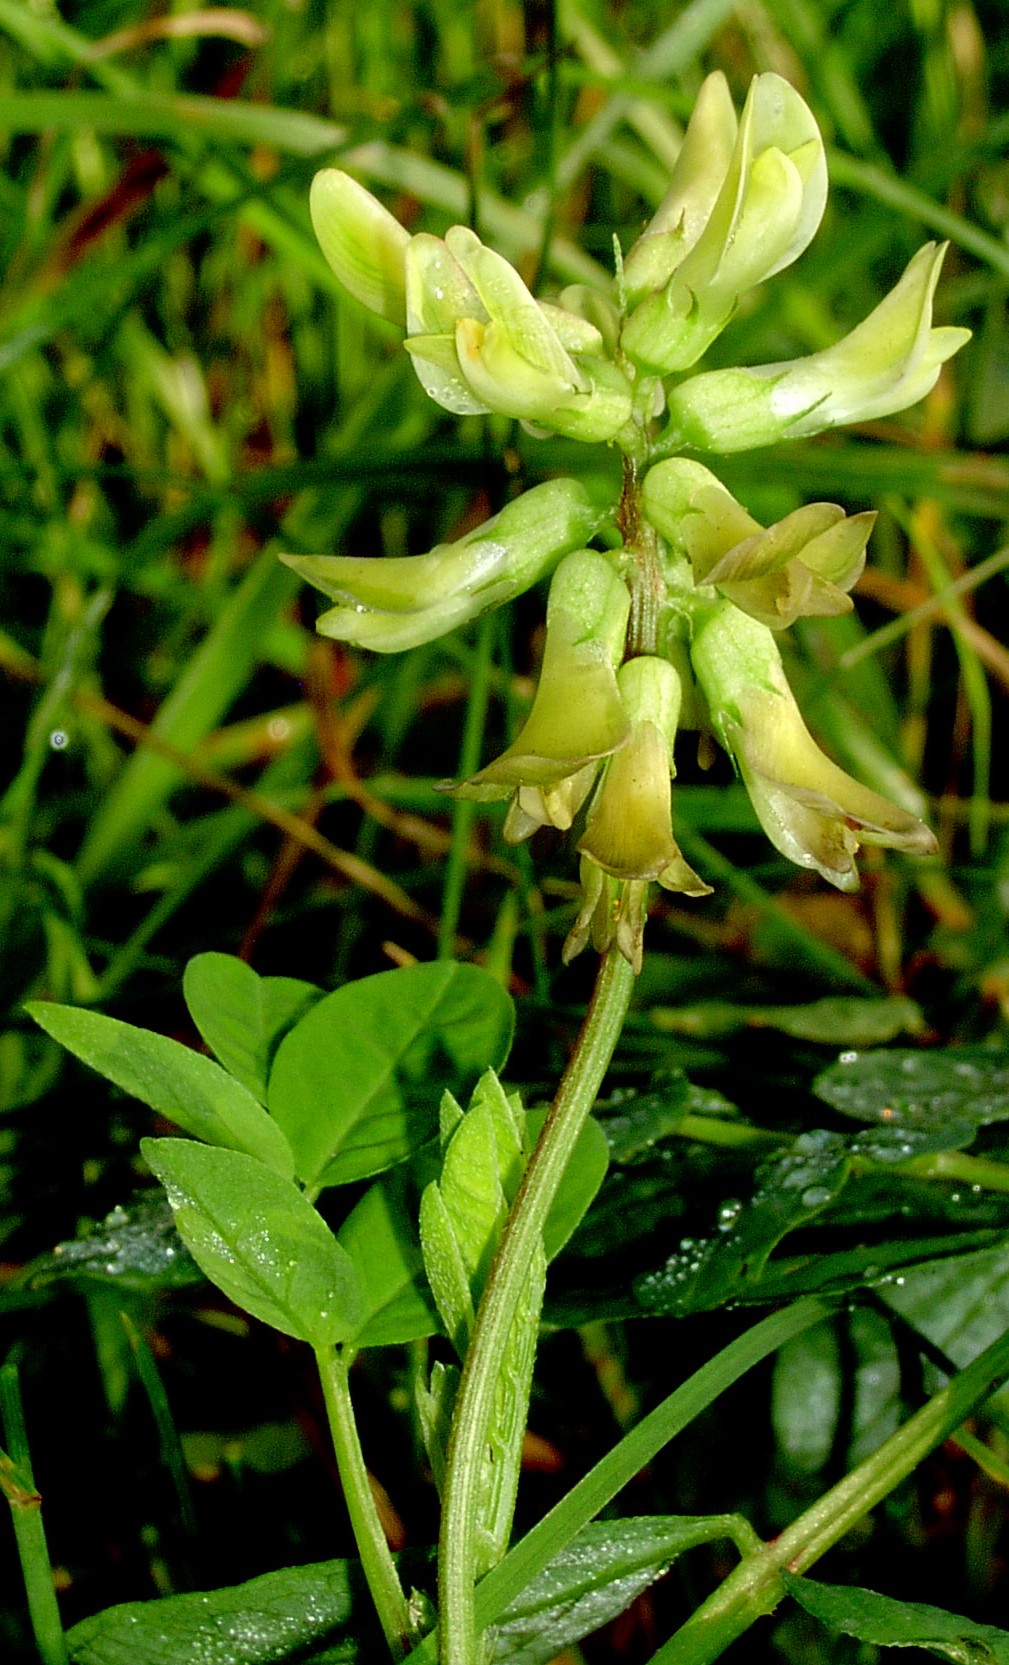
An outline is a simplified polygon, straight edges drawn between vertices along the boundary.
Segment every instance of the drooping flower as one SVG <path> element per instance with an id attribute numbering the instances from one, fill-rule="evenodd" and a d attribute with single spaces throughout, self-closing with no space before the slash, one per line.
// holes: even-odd
<path id="1" fill-rule="evenodd" d="M 727 86 L 720 73 L 709 77 L 702 89 L 664 202 L 625 262 L 625 283 L 634 306 L 622 333 L 623 351 L 646 370 L 660 374 L 691 367 L 728 323 L 741 295 L 793 262 L 809 243 L 820 222 L 826 201 L 827 175 L 823 142 L 814 118 L 799 94 L 779 76 L 770 72 L 754 77 L 738 126 Z"/>
<path id="2" fill-rule="evenodd" d="M 569 554 L 558 566 L 550 587 L 544 656 L 533 706 L 520 734 L 497 759 L 452 789 L 458 796 L 484 801 L 512 799 L 505 825 L 505 837 L 516 843 L 546 823 L 567 830 L 590 789 L 601 761 L 627 743 L 629 727 L 617 686 L 616 669 L 623 652 L 630 605 L 628 590 L 607 557 L 587 549 Z"/>
<path id="3" fill-rule="evenodd" d="M 630 730 L 627 743 L 609 758 L 588 815 L 585 832 L 579 843 L 584 902 L 563 950 L 568 961 L 590 940 L 602 951 L 614 942 L 636 971 L 640 971 L 649 882 L 656 881 L 666 889 L 700 897 L 711 890 L 685 862 L 673 835 L 671 809 L 672 752 L 681 704 L 680 680 L 671 663 L 651 655 L 631 659 L 619 670 L 618 684 Z"/>
<path id="4" fill-rule="evenodd" d="M 766 530 L 738 503 L 716 477 L 699 463 L 674 457 L 653 466 L 642 483 L 643 512 L 676 553 L 687 555 L 696 584 L 713 585 L 747 614 L 773 629 L 785 628 L 801 616 L 834 616 L 852 609 L 848 592 L 863 571 L 866 544 L 876 517 L 872 511 L 847 517 L 838 505 L 824 503 L 806 504 Z"/>
<path id="5" fill-rule="evenodd" d="M 783 855 L 844 891 L 856 890 L 859 879 L 854 859 L 860 844 L 883 845 L 919 855 L 935 854 L 938 846 L 929 828 L 915 816 L 847 775 L 822 752 L 808 732 L 788 682 L 773 633 L 724 600 L 705 610 L 696 621 L 691 657 L 718 739 L 733 756 L 761 824 L 773 844 Z"/>
<path id="6" fill-rule="evenodd" d="M 862 323 L 834 346 L 804 358 L 749 368 L 719 370 L 691 377 L 668 395 L 669 424 L 662 440 L 663 447 L 693 446 L 702 450 L 728 453 L 815 434 L 843 424 L 873 419 L 903 411 L 923 398 L 934 387 L 942 365 L 969 339 L 970 331 L 955 326 L 932 326 L 933 299 L 947 245 L 928 243 L 915 254 L 895 287 Z"/>
<path id="7" fill-rule="evenodd" d="M 315 622 L 319 633 L 381 652 L 397 652 L 431 641 L 522 593 L 550 571 L 566 553 L 584 544 L 604 517 L 592 504 L 584 487 L 573 479 L 555 479 L 529 489 L 493 517 L 452 543 L 439 545 L 424 555 L 388 558 L 283 554 L 282 560 L 337 603 Z"/>

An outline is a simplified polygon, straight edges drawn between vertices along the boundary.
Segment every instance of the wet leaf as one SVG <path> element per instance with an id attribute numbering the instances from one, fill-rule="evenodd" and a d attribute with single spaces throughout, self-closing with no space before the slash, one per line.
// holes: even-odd
<path id="1" fill-rule="evenodd" d="M 361 1309 L 361 1293 L 352 1261 L 297 1186 L 246 1155 L 176 1139 L 142 1140 L 144 1157 L 165 1187 L 180 1234 L 202 1271 L 237 1305 L 278 1330 L 320 1348 L 343 1340 L 354 1331 Z"/>
<path id="2" fill-rule="evenodd" d="M 798 1136 L 786 1154 L 763 1165 L 757 1172 L 757 1186 L 751 1198 L 720 1219 L 715 1235 L 700 1239 L 685 1238 L 663 1268 L 636 1279 L 634 1292 L 645 1311 L 681 1314 L 715 1307 L 727 1301 L 752 1298 L 772 1250 L 788 1232 L 811 1223 L 838 1195 L 848 1179 L 851 1159 L 845 1139 L 824 1129 Z"/>
<path id="3" fill-rule="evenodd" d="M 58 1244 L 51 1253 L 38 1257 L 27 1267 L 18 1282 L 23 1288 L 38 1289 L 57 1283 L 82 1279 L 115 1282 L 120 1288 L 136 1290 L 182 1287 L 199 1281 L 202 1275 L 179 1236 L 168 1201 L 158 1190 L 139 1193 L 127 1206 L 117 1206 L 98 1224 L 81 1233 L 77 1238 Z"/>
<path id="4" fill-rule="evenodd" d="M 887 1050 L 865 1054 L 849 1053 L 817 1077 L 812 1090 L 836 1110 L 857 1120 L 938 1130 L 948 1123 L 980 1126 L 1009 1118 L 1009 1055 L 1004 1051 L 972 1047 L 931 1051 Z"/>

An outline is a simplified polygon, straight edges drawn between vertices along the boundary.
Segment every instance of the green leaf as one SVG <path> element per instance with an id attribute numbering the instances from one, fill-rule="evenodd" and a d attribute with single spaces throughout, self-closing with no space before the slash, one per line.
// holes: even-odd
<path id="1" fill-rule="evenodd" d="M 270 1066 L 280 1041 L 310 1007 L 323 998 L 323 991 L 311 983 L 287 977 L 262 977 L 238 957 L 209 951 L 190 959 L 184 973 L 183 990 L 187 1006 L 202 1037 L 225 1068 L 265 1105 Z"/>
<path id="2" fill-rule="evenodd" d="M 687 1549 L 716 1538 L 734 1536 L 739 1524 L 733 1517 L 653 1517 L 596 1522 L 586 1526 L 505 1611 L 491 1633 L 490 1659 L 509 1665 L 545 1665 L 564 1650 L 621 1613 Z"/>
<path id="3" fill-rule="evenodd" d="M 384 1651 L 355 1562 L 330 1561 L 273 1572 L 233 1587 L 111 1607 L 77 1624 L 67 1635 L 72 1665 L 286 1665 L 294 1659 L 329 1665 L 346 1660 L 371 1665 Z M 543 1665 L 568 1646 L 619 1614 L 688 1548 L 723 1537 L 736 1537 L 744 1525 L 731 1516 L 634 1518 L 589 1524 L 501 1614 L 490 1637 L 490 1659 L 503 1665 Z"/>
<path id="4" fill-rule="evenodd" d="M 788 1232 L 811 1223 L 841 1192 L 850 1173 L 851 1153 L 843 1136 L 817 1128 L 795 1139 L 788 1153 L 763 1165 L 757 1172 L 757 1186 L 751 1199 L 720 1224 L 718 1232 L 708 1239 L 684 1239 L 662 1269 L 637 1278 L 633 1293 L 646 1311 L 679 1314 L 704 1310 L 755 1295 L 772 1250 Z"/>
<path id="5" fill-rule="evenodd" d="M 240 1307 L 280 1331 L 321 1349 L 348 1338 L 360 1320 L 361 1293 L 352 1260 L 296 1185 L 249 1156 L 177 1139 L 144 1139 L 141 1146 L 146 1160 L 165 1186 L 180 1235 L 204 1273 Z"/>
<path id="6" fill-rule="evenodd" d="M 199 1279 L 201 1274 L 180 1240 L 170 1208 L 162 1194 L 151 1189 L 140 1193 L 125 1207 L 117 1206 L 100 1223 L 81 1232 L 77 1238 L 59 1243 L 52 1252 L 38 1257 L 27 1266 L 17 1281 L 22 1288 L 39 1289 L 55 1283 L 84 1279 L 117 1284 L 120 1289 L 151 1291 L 190 1285 Z"/>
<path id="7" fill-rule="evenodd" d="M 499 1066 L 507 1055 L 513 1026 L 513 1003 L 495 979 L 475 966 L 438 962 L 380 973 L 346 985 L 316 1004 L 282 1040 L 270 1075 L 268 1100 L 271 1111 L 293 1145 L 299 1176 L 311 1186 L 334 1185 L 372 1175 L 396 1164 L 436 1134 L 439 1101 L 445 1088 L 467 1092 L 487 1065 Z"/>
<path id="8" fill-rule="evenodd" d="M 197 1139 L 256 1157 L 286 1178 L 294 1175 L 293 1155 L 284 1134 L 250 1092 L 214 1061 L 166 1037 L 86 1009 L 45 1002 L 31 1002 L 25 1007 L 40 1026 L 73 1054 L 129 1094 L 154 1109 Z"/>
<path id="9" fill-rule="evenodd" d="M 309 1647 L 327 1645 L 332 1660 L 373 1660 L 381 1657 L 382 1645 L 355 1562 L 332 1561 L 270 1573 L 233 1587 L 111 1607 L 76 1624 L 67 1637 L 72 1665 L 277 1665 Z"/>
<path id="10" fill-rule="evenodd" d="M 361 1348 L 407 1342 L 434 1334 L 440 1328 L 437 1313 L 425 1278 L 422 1253 L 404 1184 L 396 1173 L 372 1183 L 340 1228 L 336 1239 L 353 1261 L 362 1292 L 362 1314 L 354 1331 L 345 1339 L 353 1348 Z"/>
<path id="11" fill-rule="evenodd" d="M 830 996 L 808 1003 L 785 1006 L 761 1006 L 712 1001 L 689 1006 L 653 1008 L 652 1017 L 659 1030 L 701 1038 L 725 1037 L 748 1028 L 771 1028 L 796 1038 L 827 1045 L 854 1047 L 880 1045 L 903 1033 L 919 1033 L 924 1027 L 924 1018 L 917 1004 L 903 995 L 867 998 L 854 996 Z"/>
<path id="12" fill-rule="evenodd" d="M 903 1126 L 933 1128 L 954 1122 L 966 1122 L 976 1127 L 1009 1118 L 1009 1055 L 1003 1050 L 969 1047 L 931 1051 L 891 1050 L 845 1056 L 819 1076 L 813 1084 L 815 1093 L 839 1112 L 857 1120 Z"/>
<path id="13" fill-rule="evenodd" d="M 960 1366 L 966 1365 L 1009 1326 L 1009 1251 L 1002 1242 L 997 1247 L 910 1269 L 899 1283 L 891 1283 L 880 1292 L 887 1303 Z"/>
<path id="14" fill-rule="evenodd" d="M 1009 1632 L 953 1614 L 927 1604 L 903 1602 L 864 1588 L 829 1585 L 787 1574 L 784 1580 L 791 1595 L 805 1610 L 831 1628 L 875 1646 L 918 1646 L 959 1665 L 1009 1665 Z"/>

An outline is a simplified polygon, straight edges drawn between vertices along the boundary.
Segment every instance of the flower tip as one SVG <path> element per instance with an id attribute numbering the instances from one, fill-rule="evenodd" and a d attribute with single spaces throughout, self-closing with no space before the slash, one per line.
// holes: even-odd
<path id="1" fill-rule="evenodd" d="M 371 312 L 406 329 L 406 291 L 405 260 L 410 234 L 369 191 L 344 171 L 330 167 L 316 174 L 310 187 L 309 207 L 314 231 L 324 256 L 345 289 Z"/>

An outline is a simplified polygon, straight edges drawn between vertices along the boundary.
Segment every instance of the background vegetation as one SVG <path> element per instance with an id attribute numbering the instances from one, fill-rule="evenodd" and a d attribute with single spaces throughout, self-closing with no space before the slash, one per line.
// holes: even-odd
<path id="1" fill-rule="evenodd" d="M 764 839 L 726 761 L 680 755 L 675 813 L 684 854 L 717 888 L 711 900 L 658 899 L 637 1001 L 613 1074 L 611 1178 L 553 1282 L 521 1496 L 525 1525 L 631 1421 L 749 1320 L 733 1309 L 805 1289 L 862 1293 L 717 1403 L 634 1487 L 634 1513 L 740 1509 L 771 1534 L 918 1404 L 948 1356 L 961 1363 L 1008 1323 L 1009 1117 L 1009 780 L 1006 768 L 1009 289 L 1009 28 L 998 0 L 693 0 L 272 3 L 222 8 L 0 0 L 0 700 L 0 1353 L 18 1362 L 35 1471 L 68 1624 L 112 1602 L 221 1583 L 353 1549 L 325 1453 L 323 1410 L 299 1350 L 249 1322 L 162 1253 L 165 1221 L 132 1201 L 150 1181 L 135 1149 L 154 1119 L 68 1061 L 21 1013 L 29 996 L 88 1004 L 195 1042 L 178 989 L 185 960 L 212 947 L 327 986 L 393 965 L 452 953 L 489 966 L 519 999 L 520 1031 L 509 1072 L 533 1100 L 557 1077 L 592 980 L 588 963 L 560 970 L 559 947 L 574 915 L 575 863 L 566 842 L 506 849 L 495 814 L 447 803 L 433 788 L 496 751 L 530 694 L 542 597 L 401 659 L 366 658 L 313 636 L 316 601 L 275 558 L 279 550 L 416 553 L 487 518 L 514 479 L 576 472 L 602 492 L 606 455 L 441 412 L 426 399 L 392 336 L 341 293 L 309 231 L 306 191 L 315 168 L 336 159 L 385 197 L 412 230 L 469 220 L 546 292 L 630 243 L 656 204 L 702 74 L 723 67 L 738 100 L 755 70 L 783 72 L 807 97 L 828 140 L 833 188 L 825 222 L 805 259 L 749 302 L 711 353 L 711 363 L 779 360 L 829 344 L 871 309 L 927 234 L 952 239 L 936 315 L 976 331 L 921 410 L 861 432 L 730 458 L 719 472 L 763 522 L 814 496 L 881 511 L 854 617 L 798 627 L 791 668 L 818 736 L 845 766 L 932 819 L 942 858 L 916 865 L 866 852 L 862 892 L 842 897 L 781 862 Z M 1005 1611 L 1009 1408 L 995 1400 L 975 1437 L 948 1445 L 833 1555 L 829 1572 L 994 1620 Z M 389 1531 L 402 1544 L 429 1545 L 437 1512 L 409 1417 L 414 1355 L 392 1350 L 357 1388 L 365 1447 L 389 1493 Z M 700 1550 L 586 1653 L 644 1660 L 725 1567 Z M 890 1042 L 914 1048 L 911 1098 L 924 1108 L 912 1157 L 865 1131 L 909 1074 L 810 1088 L 840 1052 Z M 739 1644 L 756 1661 L 869 1657 L 794 1611 Z M 0 1641 L 12 1662 L 33 1658 L 10 1528 L 0 1524 Z M 720 1252 L 719 1229 L 745 1213 L 749 1235 L 735 1259 Z"/>

